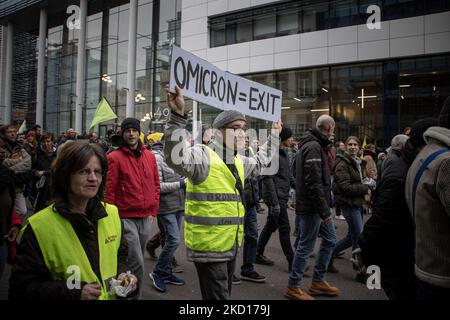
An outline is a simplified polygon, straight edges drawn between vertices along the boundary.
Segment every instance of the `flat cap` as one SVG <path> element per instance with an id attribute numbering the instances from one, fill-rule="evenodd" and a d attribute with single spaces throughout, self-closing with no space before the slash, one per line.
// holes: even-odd
<path id="1" fill-rule="evenodd" d="M 234 110 L 228 110 L 221 112 L 215 119 L 212 125 L 214 129 L 218 129 L 223 128 L 228 124 L 232 122 L 237 120 L 241 120 L 246 121 L 245 116 L 246 115 L 244 115 L 238 111 Z"/>

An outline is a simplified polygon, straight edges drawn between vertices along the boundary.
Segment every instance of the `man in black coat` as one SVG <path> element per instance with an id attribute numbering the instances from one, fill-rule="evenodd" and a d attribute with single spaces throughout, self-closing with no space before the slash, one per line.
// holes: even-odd
<path id="1" fill-rule="evenodd" d="M 300 288 L 301 281 L 308 263 L 309 257 L 313 250 L 319 233 L 322 239 L 321 247 L 316 262 L 311 286 L 309 290 L 310 294 L 324 294 L 330 296 L 338 295 L 339 289 L 331 286 L 324 279 L 325 275 L 336 241 L 336 233 L 331 216 L 330 201 L 331 197 L 330 190 L 330 176 L 328 170 L 328 160 L 327 155 L 328 147 L 331 142 L 328 138 L 334 133 L 335 123 L 333 118 L 327 115 L 322 115 L 317 119 L 316 128 L 308 130 L 299 141 L 299 150 L 296 156 L 296 213 L 299 217 L 299 237 L 288 285 L 285 291 L 285 296 L 290 299 L 299 300 L 310 300 L 314 299 Z"/>
<path id="2" fill-rule="evenodd" d="M 291 270 L 294 253 L 292 247 L 290 239 L 290 227 L 287 209 L 290 187 L 295 188 L 295 181 L 291 173 L 289 160 L 287 150 L 292 144 L 292 132 L 288 127 L 283 127 L 280 136 L 279 163 L 279 167 L 278 172 L 274 175 L 262 176 L 262 195 L 265 202 L 269 209 L 267 220 L 258 240 L 257 254 L 255 263 L 269 265 L 274 265 L 273 261 L 264 256 L 265 247 L 270 239 L 272 233 L 278 229 L 279 233 L 280 243 L 284 254 L 288 262 L 288 269 Z"/>
<path id="3" fill-rule="evenodd" d="M 407 173 L 409 168 L 417 155 L 425 145 L 423 134 L 429 127 L 436 125 L 436 120 L 432 118 L 427 118 L 415 122 L 412 126 L 410 137 L 403 149 L 400 157 L 393 157 L 383 170 L 383 174 L 375 193 L 374 204 L 372 215 L 365 225 L 359 240 L 362 261 L 365 266 L 376 265 L 380 267 L 381 273 L 381 285 L 390 300 L 415 300 L 416 294 L 416 278 L 414 272 L 414 228 L 405 197 L 405 189 Z"/>

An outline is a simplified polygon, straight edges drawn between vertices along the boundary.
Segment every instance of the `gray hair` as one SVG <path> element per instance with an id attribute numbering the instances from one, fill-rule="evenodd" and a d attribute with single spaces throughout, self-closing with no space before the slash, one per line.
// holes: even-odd
<path id="1" fill-rule="evenodd" d="M 320 131 L 328 131 L 331 127 L 335 126 L 335 121 L 331 116 L 327 115 L 322 115 L 317 119 L 316 126 Z"/>

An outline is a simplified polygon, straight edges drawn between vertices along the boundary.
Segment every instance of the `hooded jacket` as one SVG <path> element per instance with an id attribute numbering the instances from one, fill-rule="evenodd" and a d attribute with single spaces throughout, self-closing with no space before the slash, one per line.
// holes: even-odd
<path id="1" fill-rule="evenodd" d="M 355 207 L 361 207 L 364 201 L 364 197 L 368 192 L 369 186 L 362 184 L 361 174 L 355 159 L 353 159 L 349 154 L 342 155 L 338 154 L 335 161 L 334 168 L 334 176 L 333 191 L 337 202 L 342 208 Z"/>
<path id="2" fill-rule="evenodd" d="M 107 155 L 108 161 L 107 192 L 106 191 L 105 201 L 118 207 L 121 218 L 141 218 L 151 216 L 156 216 L 159 206 L 160 188 L 160 184 L 155 155 L 149 151 L 139 142 L 138 150 L 133 151 L 127 146 L 123 146 Z"/>
<path id="3" fill-rule="evenodd" d="M 160 181 L 160 197 L 158 215 L 161 215 L 169 213 L 182 212 L 184 211 L 185 197 L 185 186 L 184 179 L 172 169 L 166 163 L 163 151 L 163 144 L 159 142 L 152 145 L 152 151 L 155 156 L 158 168 L 158 173 Z"/>
<path id="4" fill-rule="evenodd" d="M 325 135 L 321 133 L 317 128 L 310 129 L 300 138 L 298 151 L 296 157 L 296 214 L 319 214 L 323 219 L 330 215 L 331 194 L 330 193 L 330 178 L 328 170 L 328 159 L 327 155 L 328 147 L 331 142 Z"/>
<path id="5" fill-rule="evenodd" d="M 413 216 L 413 220 L 415 224 L 416 250 L 416 258 L 415 273 L 420 280 L 432 285 L 449 289 L 450 285 L 450 185 L 449 181 L 450 171 L 450 151 L 444 152 L 428 165 L 419 182 L 416 193 L 415 205 L 412 201 L 414 180 L 423 162 L 434 152 L 444 147 L 450 149 L 450 129 L 442 127 L 430 127 L 424 134 L 424 139 L 427 144 L 418 155 L 412 164 L 408 172 L 405 191 L 409 210 Z"/>

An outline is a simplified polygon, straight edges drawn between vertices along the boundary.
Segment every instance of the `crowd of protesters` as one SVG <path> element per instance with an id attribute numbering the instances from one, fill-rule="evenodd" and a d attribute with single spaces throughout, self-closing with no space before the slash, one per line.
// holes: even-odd
<path id="1" fill-rule="evenodd" d="M 175 258 L 175 251 L 184 241 L 188 260 L 194 262 L 203 299 L 230 299 L 232 287 L 243 280 L 264 284 L 266 277 L 255 270 L 254 264 L 273 265 L 274 261 L 265 254 L 265 248 L 272 234 L 277 231 L 289 274 L 284 297 L 295 300 L 313 300 L 315 295 L 338 296 L 342 290 L 327 282 L 326 273 L 339 273 L 335 262 L 349 247 L 356 280 L 366 283 L 368 266 L 378 266 L 382 272 L 381 285 L 389 299 L 411 300 L 420 299 L 450 299 L 450 97 L 446 100 L 438 118 L 420 119 L 393 138 L 390 147 L 384 150 L 356 136 L 342 137 L 332 117 L 325 115 L 318 118 L 314 128 L 307 130 L 299 139 L 294 139 L 292 129 L 274 122 L 269 140 L 260 146 L 258 139 L 250 141 L 246 135 L 246 117 L 239 112 L 230 110 L 219 113 L 210 128 L 203 127 L 201 143 L 197 143 L 188 131 L 177 137 L 177 130 L 189 127 L 181 88 L 174 93 L 167 92 L 167 100 L 171 111 L 164 132 L 143 133 L 138 119 L 127 118 L 101 138 L 95 133 L 79 135 L 71 128 L 57 137 L 35 126 L 20 136 L 13 125 L 0 127 L 0 278 L 6 263 L 13 264 L 9 295 L 10 299 L 111 299 L 117 297 L 108 290 L 110 278 L 129 279 L 133 287 L 126 298 L 137 299 L 141 297 L 143 281 L 147 274 L 157 291 L 168 291 L 167 284 L 186 285 L 185 280 L 175 274 L 183 271 Z M 81 287 L 67 288 L 65 268 L 74 264 L 82 266 Z M 318 238 L 321 242 L 316 258 L 311 284 L 306 291 L 302 282 Z M 337 240 L 335 219 L 345 221 L 348 227 L 345 237 Z M 258 235 L 257 213 L 265 213 L 263 202 L 267 208 L 267 221 Z M 144 263 L 145 250 L 155 262 L 154 270 L 146 270 Z M 181 162 L 173 158 L 173 151 L 180 142 L 182 137 Z M 271 165 L 277 154 L 278 170 L 269 174 L 263 174 Z M 150 239 L 151 223 L 156 219 L 159 232 Z M 295 210 L 295 222 L 291 229 L 287 209 Z M 242 248 L 243 264 L 237 273 L 235 265 Z M 276 151 L 268 152 L 274 140 L 278 142 Z M 155 249 L 162 248 L 158 257 Z"/>

